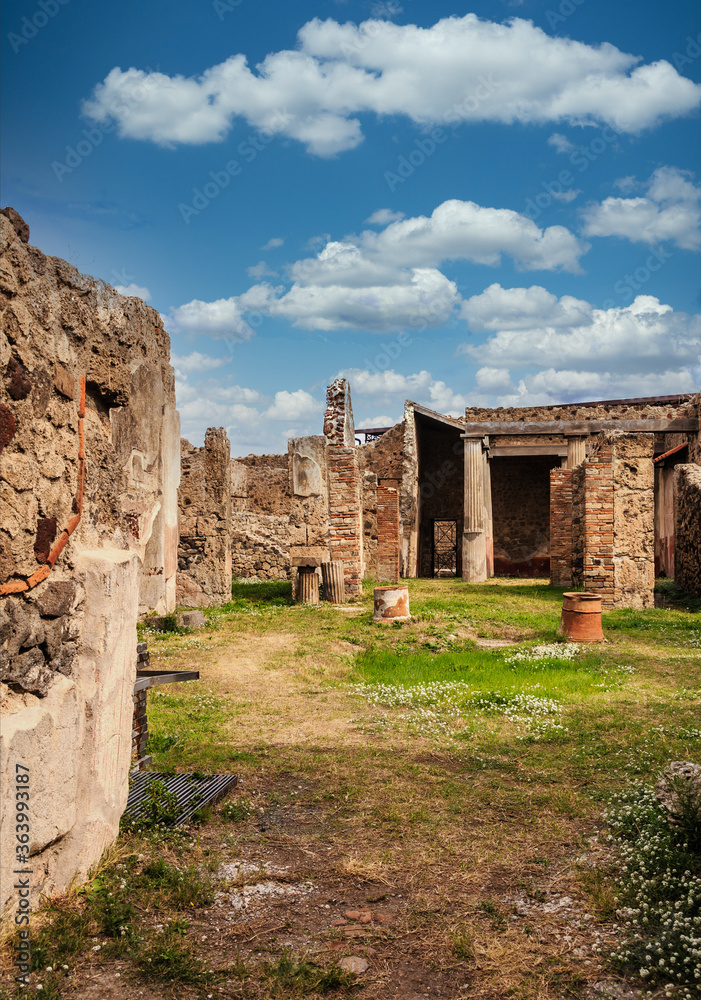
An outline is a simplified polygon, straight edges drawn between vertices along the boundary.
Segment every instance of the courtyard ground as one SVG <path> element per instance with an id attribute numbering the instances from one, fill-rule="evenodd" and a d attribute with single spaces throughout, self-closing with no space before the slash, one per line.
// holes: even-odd
<path id="1" fill-rule="evenodd" d="M 7 949 L 2 973 L 5 995 L 121 1000 L 351 996 L 367 1000 L 632 997 L 666 995 L 664 983 L 651 987 L 606 956 L 619 947 L 626 930 L 616 914 L 621 862 L 602 815 L 612 795 L 655 780 L 669 760 L 701 761 L 701 602 L 665 587 L 656 609 L 605 614 L 606 643 L 577 649 L 556 641 L 562 592 L 539 581 L 495 580 L 483 585 L 418 580 L 409 582 L 412 622 L 384 627 L 372 623 L 372 585 L 361 601 L 342 608 L 291 605 L 287 583 L 234 584 L 232 604 L 209 612 L 205 629 L 145 635 L 154 667 L 199 669 L 200 682 L 164 687 L 149 694 L 150 749 L 155 770 L 238 774 L 238 787 L 184 830 L 124 830 L 89 884 L 44 908 L 32 933 L 36 973 L 30 990 L 13 989 Z M 168 801 L 155 799 L 152 816 L 167 815 Z"/>

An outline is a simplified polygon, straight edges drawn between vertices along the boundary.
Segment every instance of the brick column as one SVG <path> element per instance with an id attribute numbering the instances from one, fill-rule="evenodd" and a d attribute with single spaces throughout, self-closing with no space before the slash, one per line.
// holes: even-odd
<path id="1" fill-rule="evenodd" d="M 362 535 L 360 480 L 357 448 L 328 445 L 327 450 L 329 502 L 329 539 L 331 559 L 343 561 L 345 587 L 347 595 L 359 595 L 362 590 Z"/>
<path id="2" fill-rule="evenodd" d="M 399 558 L 400 554 L 399 543 L 399 481 L 391 479 L 379 479 L 377 490 L 378 553 L 377 562 L 377 578 L 379 582 L 399 583 Z"/>
<path id="3" fill-rule="evenodd" d="M 572 585 L 573 542 L 572 533 L 572 510 L 573 502 L 571 469 L 558 468 L 550 470 L 550 585 L 568 587 Z"/>
<path id="4" fill-rule="evenodd" d="M 605 605 L 610 606 L 614 603 L 614 562 L 613 558 L 614 538 L 614 493 L 612 444 L 604 442 L 596 453 L 585 461 L 583 520 L 584 551 L 583 564 L 583 584 L 585 589 L 601 594 Z"/>

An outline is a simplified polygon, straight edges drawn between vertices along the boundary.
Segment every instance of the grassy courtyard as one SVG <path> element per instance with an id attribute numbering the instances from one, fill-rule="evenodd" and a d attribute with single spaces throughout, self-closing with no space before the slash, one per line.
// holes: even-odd
<path id="1" fill-rule="evenodd" d="M 205 629 L 146 635 L 154 667 L 199 669 L 199 682 L 157 688 L 149 696 L 150 749 L 155 770 L 238 774 L 238 788 L 182 831 L 125 829 L 91 882 L 43 909 L 33 931 L 36 986 L 44 998 L 243 998 L 348 996 L 364 998 L 587 998 L 627 986 L 631 996 L 699 996 L 684 939 L 701 935 L 701 859 L 693 844 L 661 827 L 649 791 L 669 760 L 701 761 L 701 601 L 662 586 L 657 609 L 612 612 L 604 616 L 606 643 L 582 648 L 556 639 L 562 592 L 536 581 L 496 580 L 485 585 L 409 580 L 412 622 L 387 626 L 372 623 L 372 584 L 361 601 L 343 608 L 292 605 L 288 583 L 234 584 L 231 604 L 208 612 Z M 683 870 L 689 923 L 664 938 L 659 884 L 643 898 L 633 870 L 645 853 L 649 831 L 666 866 Z M 8 997 L 29 992 L 12 989 L 7 951 L 3 986 Z M 646 927 L 632 912 L 650 906 Z"/>

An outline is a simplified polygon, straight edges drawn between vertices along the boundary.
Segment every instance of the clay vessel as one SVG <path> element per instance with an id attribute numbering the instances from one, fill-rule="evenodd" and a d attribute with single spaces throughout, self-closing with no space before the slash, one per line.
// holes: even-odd
<path id="1" fill-rule="evenodd" d="M 563 594 L 563 605 L 559 633 L 572 641 L 581 642 L 590 642 L 605 641 L 602 629 L 602 596 L 589 592 L 581 592 L 567 592 Z"/>

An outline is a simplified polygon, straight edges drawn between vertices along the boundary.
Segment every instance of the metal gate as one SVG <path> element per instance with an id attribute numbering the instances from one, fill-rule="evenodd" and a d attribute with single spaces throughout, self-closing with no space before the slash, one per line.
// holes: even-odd
<path id="1" fill-rule="evenodd" d="M 457 573 L 457 520 L 434 519 L 432 531 L 433 558 L 432 563 L 433 577 L 455 577 Z"/>

